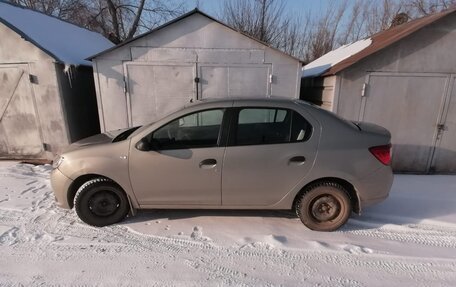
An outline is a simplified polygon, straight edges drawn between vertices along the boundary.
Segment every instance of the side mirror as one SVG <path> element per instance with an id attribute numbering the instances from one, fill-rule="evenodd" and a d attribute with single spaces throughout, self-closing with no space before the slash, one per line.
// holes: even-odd
<path id="1" fill-rule="evenodd" d="M 152 147 L 148 140 L 145 138 L 144 138 L 137 142 L 135 146 L 136 148 L 137 149 L 141 151 L 150 151 Z"/>

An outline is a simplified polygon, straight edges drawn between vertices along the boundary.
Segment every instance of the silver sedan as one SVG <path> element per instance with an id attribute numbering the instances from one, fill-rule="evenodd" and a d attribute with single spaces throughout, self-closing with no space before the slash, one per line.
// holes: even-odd
<path id="1" fill-rule="evenodd" d="M 345 223 L 352 212 L 359 213 L 367 206 L 382 201 L 388 196 L 393 180 L 391 165 L 391 135 L 386 129 L 373 124 L 348 122 L 329 112 L 299 100 L 269 99 L 224 99 L 194 104 L 151 124 L 97 135 L 72 144 L 69 149 L 55 160 L 51 180 L 58 204 L 63 208 L 74 208 L 83 222 L 96 226 L 103 226 L 119 222 L 129 214 L 134 215 L 137 209 L 247 209 L 294 210 L 306 227 L 314 230 L 329 231 L 337 229 Z"/>

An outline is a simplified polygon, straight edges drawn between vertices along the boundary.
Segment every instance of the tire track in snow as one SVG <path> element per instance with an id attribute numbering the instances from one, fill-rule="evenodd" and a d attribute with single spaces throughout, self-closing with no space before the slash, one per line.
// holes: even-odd
<path id="1" fill-rule="evenodd" d="M 392 275 L 412 283 L 416 286 L 425 285 L 430 282 L 456 282 L 456 263 L 448 260 L 430 260 L 423 261 L 419 258 L 412 258 L 357 252 L 335 251 L 327 249 L 280 249 L 264 242 L 257 242 L 239 246 L 223 247 L 204 240 L 202 231 L 195 236 L 177 236 L 167 237 L 141 234 L 121 224 L 102 228 L 95 228 L 81 223 L 73 211 L 58 209 L 54 204 L 52 194 L 45 176 L 49 174 L 49 170 L 17 166 L 7 172 L 0 172 L 0 177 L 22 171 L 27 175 L 16 177 L 21 179 L 33 177 L 33 173 L 41 174 L 36 182 L 28 184 L 26 188 L 45 186 L 36 192 L 41 198 L 22 211 L 4 209 L 0 202 L 0 224 L 7 226 L 14 226 L 15 230 L 9 230 L 0 236 L 0 248 L 6 248 L 32 262 L 40 263 L 44 259 L 57 262 L 66 262 L 76 260 L 99 260 L 103 258 L 114 262 L 126 256 L 135 257 L 137 262 L 134 268 L 122 274 L 123 280 L 132 280 L 137 269 L 142 265 L 153 263 L 156 272 L 181 263 L 199 275 L 199 281 L 188 284 L 193 286 L 205 285 L 264 286 L 301 286 L 305 285 L 326 286 L 365 286 L 361 280 L 355 277 L 357 272 L 371 274 L 382 279 Z M 430 225 L 376 226 L 371 229 L 366 229 L 365 223 L 351 220 L 348 228 L 361 227 L 356 230 L 346 230 L 341 232 L 367 237 L 382 238 L 400 242 L 450 248 L 455 248 L 448 236 L 456 234 L 453 230 L 449 232 Z M 164 280 L 156 285 L 178 285 L 176 281 L 168 281 Z M 332 270 L 344 270 L 338 273 L 347 274 L 347 278 L 336 276 Z M 40 283 L 42 278 L 32 278 L 33 282 Z M 7 282 L 0 279 L 0 284 Z M 419 240 L 413 237 L 424 237 Z"/>
<path id="2" fill-rule="evenodd" d="M 362 236 L 383 239 L 404 243 L 410 243 L 435 247 L 452 248 L 456 248 L 456 230 L 454 230 L 450 227 L 444 229 L 437 226 L 433 226 L 428 224 L 423 225 L 419 224 L 406 224 L 402 225 L 386 224 L 382 225 L 381 223 L 376 224 L 368 223 L 358 220 L 351 219 L 348 227 L 342 229 L 357 228 L 353 230 L 343 230 L 337 232 L 347 233 Z"/>

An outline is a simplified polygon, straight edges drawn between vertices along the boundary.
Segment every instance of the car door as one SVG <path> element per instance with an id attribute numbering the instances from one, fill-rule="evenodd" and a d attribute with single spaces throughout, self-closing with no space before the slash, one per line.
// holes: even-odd
<path id="1" fill-rule="evenodd" d="M 270 206 L 278 202 L 300 182 L 311 169 L 315 159 L 318 145 L 318 123 L 314 121 L 309 121 L 300 112 L 287 108 L 253 107 L 239 107 L 233 113 L 233 119 L 224 161 L 222 187 L 222 204 L 226 206 Z"/>
<path id="2" fill-rule="evenodd" d="M 225 113 L 225 109 L 212 109 L 192 113 L 175 119 L 148 134 L 144 139 L 152 149 L 143 152 L 136 147 L 131 147 L 129 168 L 132 187 L 139 204 L 143 206 L 152 205 L 221 205 L 221 171 L 225 146 L 220 144 L 221 140 L 222 121 Z"/>

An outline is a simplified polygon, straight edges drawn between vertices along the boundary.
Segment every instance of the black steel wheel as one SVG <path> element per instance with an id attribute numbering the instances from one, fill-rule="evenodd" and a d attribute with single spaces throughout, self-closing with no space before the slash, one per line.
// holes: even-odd
<path id="1" fill-rule="evenodd" d="M 305 189 L 298 197 L 295 205 L 297 215 L 299 216 L 304 225 L 310 229 L 318 231 L 332 231 L 338 229 L 347 222 L 352 210 L 351 202 L 348 193 L 344 187 L 337 183 L 328 181 L 324 181 L 318 183 L 312 184 Z"/>
<path id="2" fill-rule="evenodd" d="M 82 185 L 78 190 L 75 197 L 74 202 L 75 209 L 77 214 L 81 220 L 90 225 L 100 227 L 116 223 L 124 219 L 128 213 L 129 209 L 129 203 L 124 191 L 116 184 L 111 180 L 104 178 L 97 178 L 89 181 Z"/>

